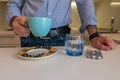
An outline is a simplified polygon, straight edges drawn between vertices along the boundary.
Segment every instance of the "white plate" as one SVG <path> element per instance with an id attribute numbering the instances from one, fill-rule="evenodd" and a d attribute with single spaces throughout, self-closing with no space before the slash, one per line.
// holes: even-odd
<path id="1" fill-rule="evenodd" d="M 55 55 L 56 53 L 57 55 L 57 49 L 56 48 L 48 47 L 32 47 L 28 48 L 25 48 L 19 51 L 18 53 L 18 57 L 25 59 L 41 59 L 51 57 Z"/>

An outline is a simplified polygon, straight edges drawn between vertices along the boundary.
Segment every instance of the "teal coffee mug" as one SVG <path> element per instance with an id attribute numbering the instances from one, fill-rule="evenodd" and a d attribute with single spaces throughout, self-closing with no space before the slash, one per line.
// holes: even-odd
<path id="1" fill-rule="evenodd" d="M 52 23 L 52 19 L 51 18 L 41 17 L 30 17 L 29 16 L 28 21 L 29 28 L 33 35 L 37 37 L 44 37 L 49 33 Z"/>

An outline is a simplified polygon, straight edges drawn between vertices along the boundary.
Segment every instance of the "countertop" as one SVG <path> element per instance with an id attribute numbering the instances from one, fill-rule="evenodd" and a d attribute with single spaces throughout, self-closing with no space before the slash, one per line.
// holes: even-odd
<path id="1" fill-rule="evenodd" d="M 46 59 L 30 60 L 26 60 L 22 59 L 17 56 L 19 50 L 23 49 L 19 47 L 15 48 L 0 48 L 0 80 L 120 80 L 120 44 L 117 48 L 117 49 L 109 51 L 102 51 L 103 57 L 103 59 L 99 60 L 95 60 L 89 59 L 85 57 L 86 51 L 86 49 L 95 49 L 90 46 L 85 46 L 84 51 L 82 56 L 75 57 L 66 55 L 64 49 L 64 47 L 56 47 L 57 49 L 57 54 L 54 56 L 50 57 Z"/>

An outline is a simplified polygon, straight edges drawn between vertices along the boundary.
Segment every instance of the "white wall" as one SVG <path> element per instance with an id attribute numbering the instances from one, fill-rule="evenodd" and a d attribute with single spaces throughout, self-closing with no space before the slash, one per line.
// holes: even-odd
<path id="1" fill-rule="evenodd" d="M 96 13 L 98 21 L 98 27 L 102 27 L 109 28 L 110 27 L 110 23 L 111 17 L 114 17 L 115 21 L 114 19 L 115 24 L 114 29 L 117 30 L 119 29 L 120 31 L 120 5 L 113 5 L 109 4 L 113 1 L 117 1 L 115 0 L 99 0 L 99 2 L 95 4 L 98 4 L 94 7 L 96 7 Z M 119 1 L 120 3 L 120 0 L 116 0 Z"/>

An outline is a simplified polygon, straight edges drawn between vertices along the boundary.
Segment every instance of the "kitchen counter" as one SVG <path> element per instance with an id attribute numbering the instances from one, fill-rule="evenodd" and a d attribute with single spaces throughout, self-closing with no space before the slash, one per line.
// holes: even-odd
<path id="1" fill-rule="evenodd" d="M 117 48 L 117 49 L 109 51 L 102 51 L 103 57 L 103 59 L 99 60 L 92 60 L 85 57 L 86 51 L 86 49 L 95 49 L 89 46 L 85 46 L 83 55 L 81 56 L 76 57 L 68 56 L 65 54 L 64 47 L 56 47 L 57 49 L 57 55 L 55 55 L 46 59 L 30 60 L 20 59 L 22 58 L 17 57 L 17 54 L 20 49 L 21 51 L 21 48 L 20 47 L 12 48 L 0 48 L 0 80 L 120 80 L 120 44 Z"/>

